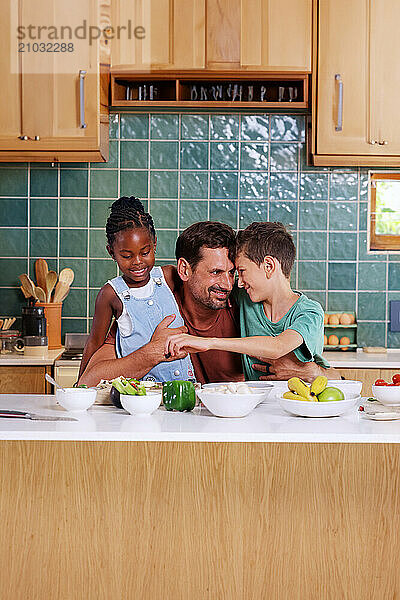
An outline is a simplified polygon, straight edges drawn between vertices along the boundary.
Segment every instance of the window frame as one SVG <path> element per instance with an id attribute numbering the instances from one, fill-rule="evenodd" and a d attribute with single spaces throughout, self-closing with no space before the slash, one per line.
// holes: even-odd
<path id="1" fill-rule="evenodd" d="M 373 183 L 379 180 L 398 180 L 400 183 L 400 173 L 370 172 L 369 176 L 370 190 L 369 215 L 369 249 L 372 251 L 380 250 L 397 252 L 400 251 L 400 235 L 386 235 L 376 234 L 376 184 Z"/>

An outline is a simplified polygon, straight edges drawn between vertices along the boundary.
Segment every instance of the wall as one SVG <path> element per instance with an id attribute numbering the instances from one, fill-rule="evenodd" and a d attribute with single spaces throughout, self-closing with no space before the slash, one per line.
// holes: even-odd
<path id="1" fill-rule="evenodd" d="M 106 164 L 74 163 L 52 167 L 48 164 L 2 164 L 0 170 L 0 315 L 18 315 L 24 300 L 18 286 L 18 275 L 29 270 L 31 275 L 36 257 L 46 257 L 51 268 L 73 267 L 76 276 L 73 287 L 63 306 L 63 331 L 88 331 L 98 288 L 108 279 L 116 275 L 116 267 L 105 251 L 104 225 L 111 202 L 120 195 L 137 195 L 146 201 L 158 231 L 157 261 L 162 264 L 174 261 L 174 243 L 178 232 L 197 220 L 210 219 L 223 221 L 235 228 L 245 226 L 255 220 L 280 220 L 290 227 L 296 241 L 298 256 L 292 279 L 294 287 L 317 299 L 329 311 L 356 311 L 358 318 L 358 340 L 360 345 L 379 345 L 400 346 L 400 335 L 388 332 L 388 300 L 400 298 L 400 255 L 368 254 L 366 250 L 368 169 L 307 167 L 305 159 L 304 138 L 305 116 L 274 114 L 146 114 L 120 113 L 110 115 L 110 161 Z"/>

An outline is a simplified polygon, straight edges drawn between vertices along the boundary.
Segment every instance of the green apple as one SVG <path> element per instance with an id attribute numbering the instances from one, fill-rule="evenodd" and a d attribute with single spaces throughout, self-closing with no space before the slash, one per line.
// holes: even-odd
<path id="1" fill-rule="evenodd" d="M 334 387 L 326 387 L 317 397 L 319 402 L 324 402 L 337 401 L 344 400 L 344 396 L 343 392 L 339 389 Z"/>

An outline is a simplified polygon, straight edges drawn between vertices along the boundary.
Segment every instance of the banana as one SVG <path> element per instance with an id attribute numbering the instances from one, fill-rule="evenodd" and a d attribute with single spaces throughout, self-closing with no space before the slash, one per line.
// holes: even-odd
<path id="1" fill-rule="evenodd" d="M 302 401 L 309 401 L 305 397 L 295 393 L 291 391 L 288 391 L 283 394 L 283 398 L 288 399 Z"/>
<path id="2" fill-rule="evenodd" d="M 311 392 L 311 396 L 318 396 L 327 387 L 328 381 L 327 377 L 323 376 L 319 376 L 312 382 L 310 390 Z"/>
<path id="3" fill-rule="evenodd" d="M 310 389 L 308 385 L 304 381 L 297 377 L 293 377 L 288 380 L 288 386 L 290 391 L 295 392 L 301 396 L 308 400 L 312 399 Z"/>

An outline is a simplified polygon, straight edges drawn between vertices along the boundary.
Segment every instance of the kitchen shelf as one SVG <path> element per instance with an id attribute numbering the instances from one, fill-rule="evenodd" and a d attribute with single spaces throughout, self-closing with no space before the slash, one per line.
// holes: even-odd
<path id="1" fill-rule="evenodd" d="M 230 107 L 304 109 L 309 107 L 308 98 L 309 77 L 307 73 L 286 73 L 282 74 L 253 72 L 181 71 L 133 72 L 127 68 L 113 67 L 111 71 L 111 107 L 170 107 L 174 106 L 196 108 L 232 108 Z"/>
<path id="2" fill-rule="evenodd" d="M 340 324 L 338 325 L 332 325 L 326 324 L 325 323 L 324 328 L 337 329 L 344 329 L 353 328 L 357 328 L 357 323 L 353 323 L 355 324 L 345 325 Z"/>
<path id="3" fill-rule="evenodd" d="M 333 350 L 350 349 L 355 349 L 357 348 L 357 344 L 350 344 L 352 343 L 345 345 L 324 345 L 324 350 Z"/>

